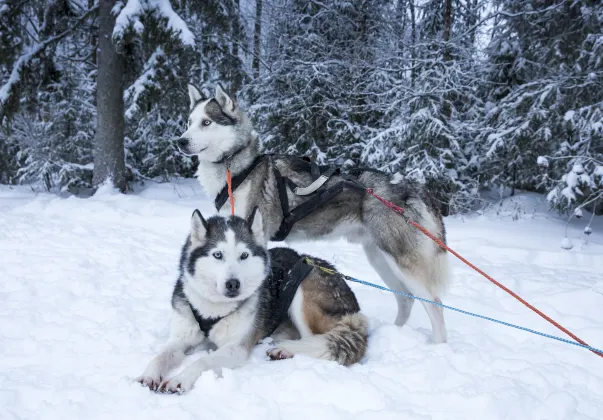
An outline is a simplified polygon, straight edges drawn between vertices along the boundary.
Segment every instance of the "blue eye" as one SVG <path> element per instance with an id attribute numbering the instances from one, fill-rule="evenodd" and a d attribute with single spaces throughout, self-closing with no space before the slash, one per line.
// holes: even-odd
<path id="1" fill-rule="evenodd" d="M 244 252 L 240 255 L 240 259 L 243 260 L 247 259 L 249 255 L 247 252 Z"/>
<path id="2" fill-rule="evenodd" d="M 219 251 L 217 251 L 212 254 L 214 258 L 218 259 L 222 259 L 222 253 Z"/>
<path id="3" fill-rule="evenodd" d="M 209 126 L 211 123 L 211 121 L 206 119 L 202 121 L 202 125 L 205 126 Z"/>

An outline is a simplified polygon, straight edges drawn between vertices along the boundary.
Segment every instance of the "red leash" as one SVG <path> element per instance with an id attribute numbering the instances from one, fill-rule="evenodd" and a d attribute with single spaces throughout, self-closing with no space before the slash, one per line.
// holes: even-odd
<path id="1" fill-rule="evenodd" d="M 234 217 L 235 212 L 234 199 L 232 188 L 232 177 L 230 169 L 226 169 L 226 178 L 228 189 L 228 194 L 230 202 L 231 208 L 231 213 Z"/>
<path id="2" fill-rule="evenodd" d="M 415 227 L 441 247 L 451 253 L 467 265 L 472 268 L 497 286 L 509 294 L 553 325 L 581 344 L 590 347 L 586 342 L 581 339 L 538 309 L 526 301 L 517 294 L 499 282 L 471 263 L 455 251 L 450 248 L 442 241 L 422 226 L 408 218 L 404 213 L 404 209 L 391 202 L 386 200 L 374 193 L 374 192 L 371 188 L 367 188 L 366 192 L 374 197 L 384 204 L 384 205 L 405 218 L 407 222 Z M 591 350 L 595 354 L 603 358 L 603 354 L 601 354 Z"/>

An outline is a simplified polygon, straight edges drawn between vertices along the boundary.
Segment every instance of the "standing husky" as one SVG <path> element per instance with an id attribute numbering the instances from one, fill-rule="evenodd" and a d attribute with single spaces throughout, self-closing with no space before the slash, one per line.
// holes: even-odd
<path id="1" fill-rule="evenodd" d="M 284 298 L 290 285 L 288 273 L 295 270 L 296 265 L 304 256 L 286 248 L 266 249 L 267 244 L 261 214 L 253 211 L 249 223 L 236 216 L 224 217 L 216 216 L 205 220 L 197 209 L 193 214 L 191 231 L 182 250 L 180 262 L 180 274 L 174 289 L 172 299 L 173 312 L 169 339 L 161 353 L 153 359 L 137 381 L 153 390 L 164 392 L 185 392 L 191 389 L 203 371 L 237 367 L 245 361 L 251 350 L 259 341 L 276 331 L 278 335 L 292 339 L 281 342 L 267 353 L 273 360 L 287 358 L 300 354 L 338 362 L 346 366 L 357 362 L 365 355 L 368 334 L 366 318 L 360 313 L 357 301 L 352 291 L 339 275 L 329 274 L 315 268 L 310 271 L 295 292 L 290 303 Z M 186 352 L 203 343 L 214 344 L 217 349 L 188 366 L 183 372 L 169 379 L 165 376 L 183 361 Z M 325 262 L 312 257 L 316 261 L 333 269 Z"/>
<path id="2" fill-rule="evenodd" d="M 259 151 L 258 137 L 245 113 L 218 84 L 213 98 L 204 98 L 196 87 L 189 85 L 190 113 L 188 128 L 178 141 L 180 151 L 188 155 L 197 155 L 199 160 L 197 176 L 202 186 L 210 196 L 217 196 L 225 186 L 227 166 L 235 177 L 253 168 L 234 193 L 236 214 L 246 218 L 257 205 L 263 213 L 266 238 L 273 238 L 284 218 L 283 204 L 279 194 L 278 176 L 286 177 L 296 185 L 307 186 L 313 183 L 310 163 L 299 158 L 287 156 L 264 156 L 258 163 Z M 387 285 L 393 289 L 427 299 L 439 301 L 448 280 L 447 253 L 389 209 L 361 190 L 344 190 L 294 225 L 288 239 L 342 237 L 362 245 L 370 263 Z M 356 170 L 358 183 L 373 189 L 375 193 L 403 207 L 407 216 L 425 227 L 445 243 L 445 228 L 436 202 L 419 183 L 395 178 L 375 170 Z M 442 308 L 422 302 L 432 324 L 433 343 L 446 342 L 447 336 Z M 398 306 L 396 325 L 404 325 L 409 317 L 414 299 L 396 295 Z M 287 187 L 285 205 L 295 207 L 306 201 L 308 196 L 300 196 Z M 341 176 L 333 174 L 323 186 L 329 188 L 342 180 Z M 221 210 L 230 211 L 228 202 Z"/>

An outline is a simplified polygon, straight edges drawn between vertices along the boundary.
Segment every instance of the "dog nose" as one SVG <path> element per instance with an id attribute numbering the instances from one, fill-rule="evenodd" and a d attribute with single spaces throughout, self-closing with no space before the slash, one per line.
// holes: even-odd
<path id="1" fill-rule="evenodd" d="M 237 292 L 240 288 L 240 281 L 237 279 L 230 279 L 225 283 L 226 289 L 227 289 L 229 293 Z"/>
<path id="2" fill-rule="evenodd" d="M 177 140 L 177 144 L 180 149 L 185 148 L 188 144 L 189 140 L 186 138 L 181 138 Z"/>

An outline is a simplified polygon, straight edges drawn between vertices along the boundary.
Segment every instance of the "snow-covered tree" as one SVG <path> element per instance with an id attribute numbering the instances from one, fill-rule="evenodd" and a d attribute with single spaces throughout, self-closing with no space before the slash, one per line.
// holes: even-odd
<path id="1" fill-rule="evenodd" d="M 551 204 L 560 210 L 571 210 L 581 205 L 593 205 L 602 190 L 598 174 L 603 151 L 603 58 L 603 5 L 599 2 L 577 0 L 570 3 L 564 0 L 520 2 L 505 0 L 496 2 L 500 19 L 488 48 L 489 60 L 487 71 L 488 103 L 484 131 L 480 139 L 487 147 L 485 167 L 491 182 L 529 190 L 550 191 L 548 197 Z"/>

